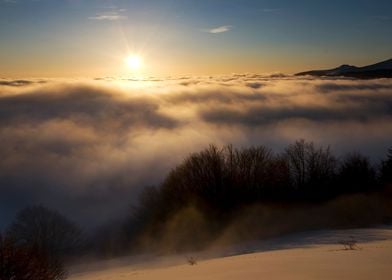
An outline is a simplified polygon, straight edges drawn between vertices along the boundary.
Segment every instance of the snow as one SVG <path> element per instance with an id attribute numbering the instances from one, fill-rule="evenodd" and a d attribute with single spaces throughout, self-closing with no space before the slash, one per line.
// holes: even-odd
<path id="1" fill-rule="evenodd" d="M 111 263 L 112 267 L 100 264 L 92 270 L 85 271 L 75 270 L 71 275 L 70 280 L 116 280 L 125 279 L 148 280 L 179 280 L 185 279 L 196 280 L 200 279 L 231 280 L 263 279 L 276 280 L 288 279 L 292 280 L 338 279 L 375 279 L 379 280 L 390 279 L 392 272 L 392 227 L 382 228 L 310 232 L 274 239 L 264 242 L 255 242 L 240 246 L 234 246 L 225 250 L 205 252 L 192 255 L 198 262 L 194 265 L 187 264 L 186 256 L 161 257 L 152 262 L 127 264 L 125 259 L 115 264 Z M 357 250 L 345 250 L 339 242 L 348 239 L 354 239 L 358 241 Z M 249 253 L 238 255 L 241 250 Z M 215 258 L 211 258 L 211 254 L 215 254 Z"/>

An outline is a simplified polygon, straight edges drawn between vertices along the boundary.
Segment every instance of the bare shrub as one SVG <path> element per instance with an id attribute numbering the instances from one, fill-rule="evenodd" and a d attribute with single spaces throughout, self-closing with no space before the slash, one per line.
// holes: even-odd
<path id="1" fill-rule="evenodd" d="M 360 248 L 357 245 L 357 241 L 354 239 L 355 238 L 351 236 L 350 239 L 338 241 L 340 242 L 338 243 L 344 246 L 344 250 L 356 250 Z"/>
<path id="2" fill-rule="evenodd" d="M 190 257 L 186 257 L 187 263 L 192 266 L 197 264 L 197 262 L 196 258 L 195 258 L 191 256 Z"/>

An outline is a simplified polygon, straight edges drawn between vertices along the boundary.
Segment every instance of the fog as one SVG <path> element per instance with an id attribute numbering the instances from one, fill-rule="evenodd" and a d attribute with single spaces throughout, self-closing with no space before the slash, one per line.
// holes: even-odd
<path id="1" fill-rule="evenodd" d="M 190 153 L 204 148 L 212 143 L 218 145 L 232 144 L 238 147 L 254 145 L 267 145 L 278 153 L 288 144 L 301 138 L 323 145 L 331 145 L 333 151 L 339 155 L 352 151 L 359 151 L 370 156 L 375 163 L 384 155 L 392 143 L 392 79 L 371 80 L 325 79 L 301 78 L 281 75 L 267 76 L 234 74 L 229 76 L 215 77 L 175 77 L 163 79 L 125 79 L 101 78 L 92 80 L 28 79 L 18 80 L 0 79 L 0 228 L 5 226 L 12 218 L 16 211 L 27 205 L 42 204 L 60 211 L 75 220 L 87 226 L 94 225 L 126 215 L 142 187 L 160 182 L 168 171 L 181 161 Z"/>

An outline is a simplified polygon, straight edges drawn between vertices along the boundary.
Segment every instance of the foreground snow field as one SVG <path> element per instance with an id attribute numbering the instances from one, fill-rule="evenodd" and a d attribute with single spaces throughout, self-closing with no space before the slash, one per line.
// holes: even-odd
<path id="1" fill-rule="evenodd" d="M 212 253 L 200 253 L 191 255 L 198 260 L 196 265 L 188 265 L 186 256 L 164 257 L 144 263 L 140 262 L 136 263 L 126 260 L 98 263 L 83 271 L 80 266 L 72 269 L 70 280 L 111 280 L 130 279 L 151 280 L 155 279 L 166 280 L 199 279 L 230 280 L 263 279 L 275 280 L 286 279 L 353 279 L 357 280 L 366 279 L 391 279 L 392 269 L 392 227 L 383 228 L 312 232 L 293 235 L 264 242 L 249 244 L 231 248 L 224 251 L 215 249 Z M 339 242 L 353 239 L 358 241 L 356 250 L 345 250 Z M 213 259 L 210 255 L 216 254 Z"/>

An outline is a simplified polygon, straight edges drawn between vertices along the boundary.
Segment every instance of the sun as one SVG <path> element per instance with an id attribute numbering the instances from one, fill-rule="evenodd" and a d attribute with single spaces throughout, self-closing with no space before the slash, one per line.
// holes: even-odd
<path id="1" fill-rule="evenodd" d="M 139 70 L 142 66 L 143 62 L 141 57 L 137 55 L 129 55 L 125 60 L 126 63 L 129 68 L 135 71 Z"/>

